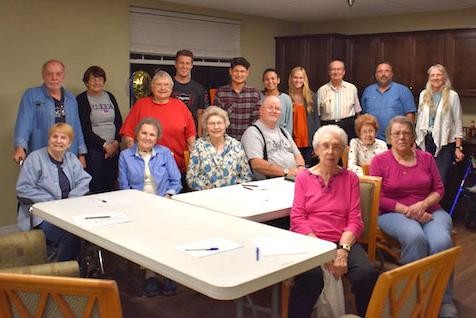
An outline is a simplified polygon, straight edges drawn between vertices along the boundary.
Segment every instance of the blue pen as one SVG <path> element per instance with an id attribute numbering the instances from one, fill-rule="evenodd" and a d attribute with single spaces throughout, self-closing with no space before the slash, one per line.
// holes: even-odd
<path id="1" fill-rule="evenodd" d="M 211 247 L 209 248 L 190 248 L 184 249 L 187 251 L 216 251 L 220 249 L 217 247 Z"/>
<path id="2" fill-rule="evenodd" d="M 256 247 L 256 261 L 259 261 L 260 257 L 260 252 L 259 247 Z"/>

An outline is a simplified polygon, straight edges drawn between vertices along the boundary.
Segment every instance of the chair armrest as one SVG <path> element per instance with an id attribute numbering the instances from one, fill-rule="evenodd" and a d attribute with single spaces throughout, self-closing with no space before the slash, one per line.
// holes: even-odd
<path id="1" fill-rule="evenodd" d="M 66 261 L 64 262 L 48 263 L 36 265 L 15 267 L 6 268 L 0 269 L 0 272 L 14 273 L 19 274 L 35 275 L 56 276 L 79 277 L 80 275 L 78 262 L 74 261 Z"/>

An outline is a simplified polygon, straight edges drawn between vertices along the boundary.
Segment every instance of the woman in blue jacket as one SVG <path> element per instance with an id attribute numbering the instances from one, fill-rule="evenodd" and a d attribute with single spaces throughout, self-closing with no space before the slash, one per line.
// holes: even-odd
<path id="1" fill-rule="evenodd" d="M 166 147 L 156 144 L 161 135 L 162 130 L 159 122 L 157 119 L 149 117 L 141 120 L 135 128 L 134 134 L 136 143 L 133 146 L 121 152 L 119 159 L 119 185 L 120 189 L 135 189 L 165 197 L 170 197 L 180 192 L 182 188 L 181 181 L 181 175 L 173 156 L 170 150 Z M 176 284 L 172 281 L 165 278 L 161 287 L 156 274 L 149 270 L 146 270 L 146 282 L 143 288 L 144 295 L 150 297 L 158 295 L 160 293 L 167 295 L 175 294 L 177 289 Z"/>
<path id="2" fill-rule="evenodd" d="M 83 168 L 78 158 L 72 153 L 68 151 L 74 139 L 73 129 L 68 123 L 57 123 L 48 130 L 48 146 L 31 152 L 26 159 L 20 172 L 16 187 L 17 194 L 20 204 L 17 219 L 20 230 L 27 231 L 33 228 L 42 229 L 45 233 L 47 243 L 57 248 L 57 261 L 75 260 L 79 254 L 79 239 L 72 234 L 36 216 L 30 216 L 29 209 L 34 203 L 56 200 L 85 195 L 89 190 L 89 184 L 91 177 Z"/>

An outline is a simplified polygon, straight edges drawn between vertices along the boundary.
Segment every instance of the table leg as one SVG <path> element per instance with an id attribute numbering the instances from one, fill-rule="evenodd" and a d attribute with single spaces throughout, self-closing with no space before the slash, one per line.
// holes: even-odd
<path id="1" fill-rule="evenodd" d="M 236 302 L 237 307 L 236 308 L 236 317 L 239 318 L 243 318 L 244 305 L 243 301 L 243 297 L 236 300 Z"/>
<path id="2" fill-rule="evenodd" d="M 276 318 L 280 317 L 279 316 L 279 282 L 278 284 L 274 284 L 272 288 L 271 310 L 271 317 Z"/>

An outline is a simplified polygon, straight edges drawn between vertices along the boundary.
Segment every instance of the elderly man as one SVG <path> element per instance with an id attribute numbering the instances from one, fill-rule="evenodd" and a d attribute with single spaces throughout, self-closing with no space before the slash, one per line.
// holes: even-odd
<path id="1" fill-rule="evenodd" d="M 227 111 L 231 123 L 226 133 L 240 141 L 244 132 L 259 116 L 260 95 L 258 89 L 247 86 L 246 81 L 249 75 L 249 70 L 250 64 L 244 57 L 236 57 L 231 60 L 231 65 L 229 72 L 231 79 L 231 84 L 218 88 L 214 102 L 215 105 Z"/>
<path id="2" fill-rule="evenodd" d="M 335 124 L 341 127 L 347 133 L 349 140 L 356 137 L 354 125 L 355 116 L 362 111 L 358 97 L 357 88 L 352 84 L 343 80 L 345 73 L 345 65 L 343 61 L 335 60 L 328 65 L 328 70 L 330 81 L 319 88 L 317 92 L 318 104 L 321 116 L 321 125 L 331 124 Z"/>
<path id="3" fill-rule="evenodd" d="M 30 88 L 26 90 L 21 99 L 16 121 L 14 135 L 14 145 L 15 149 L 13 159 L 15 162 L 20 163 L 25 159 L 26 154 L 38 149 L 48 146 L 48 131 L 55 123 L 64 122 L 72 126 L 74 133 L 74 138 L 69 150 L 78 156 L 84 168 L 86 165 L 84 155 L 87 151 L 79 118 L 77 101 L 74 95 L 66 90 L 62 87 L 65 75 L 65 66 L 61 61 L 55 60 L 50 60 L 42 65 L 42 73 L 43 85 L 38 87 Z"/>
<path id="4" fill-rule="evenodd" d="M 241 141 L 251 165 L 255 178 L 259 180 L 267 177 L 288 176 L 294 176 L 300 171 L 305 169 L 304 159 L 299 151 L 290 134 L 284 129 L 278 126 L 281 110 L 280 101 L 277 96 L 266 96 L 259 110 L 260 117 L 255 123 L 246 129 Z"/>
<path id="5" fill-rule="evenodd" d="M 377 133 L 377 138 L 386 141 L 385 134 L 386 127 L 391 119 L 396 116 L 406 116 L 414 122 L 416 109 L 413 95 L 407 87 L 399 83 L 393 81 L 393 71 L 390 63 L 385 62 L 377 65 L 375 75 L 377 82 L 367 87 L 364 91 L 361 99 L 363 111 L 376 117 L 380 127 Z"/>
<path id="6" fill-rule="evenodd" d="M 193 67 L 193 63 L 194 57 L 192 51 L 183 49 L 176 52 L 175 65 L 176 73 L 173 79 L 174 83 L 171 97 L 181 100 L 189 109 L 193 116 L 198 136 L 202 136 L 201 117 L 203 112 L 209 105 L 208 94 L 203 86 L 191 78 L 191 71 Z"/>

